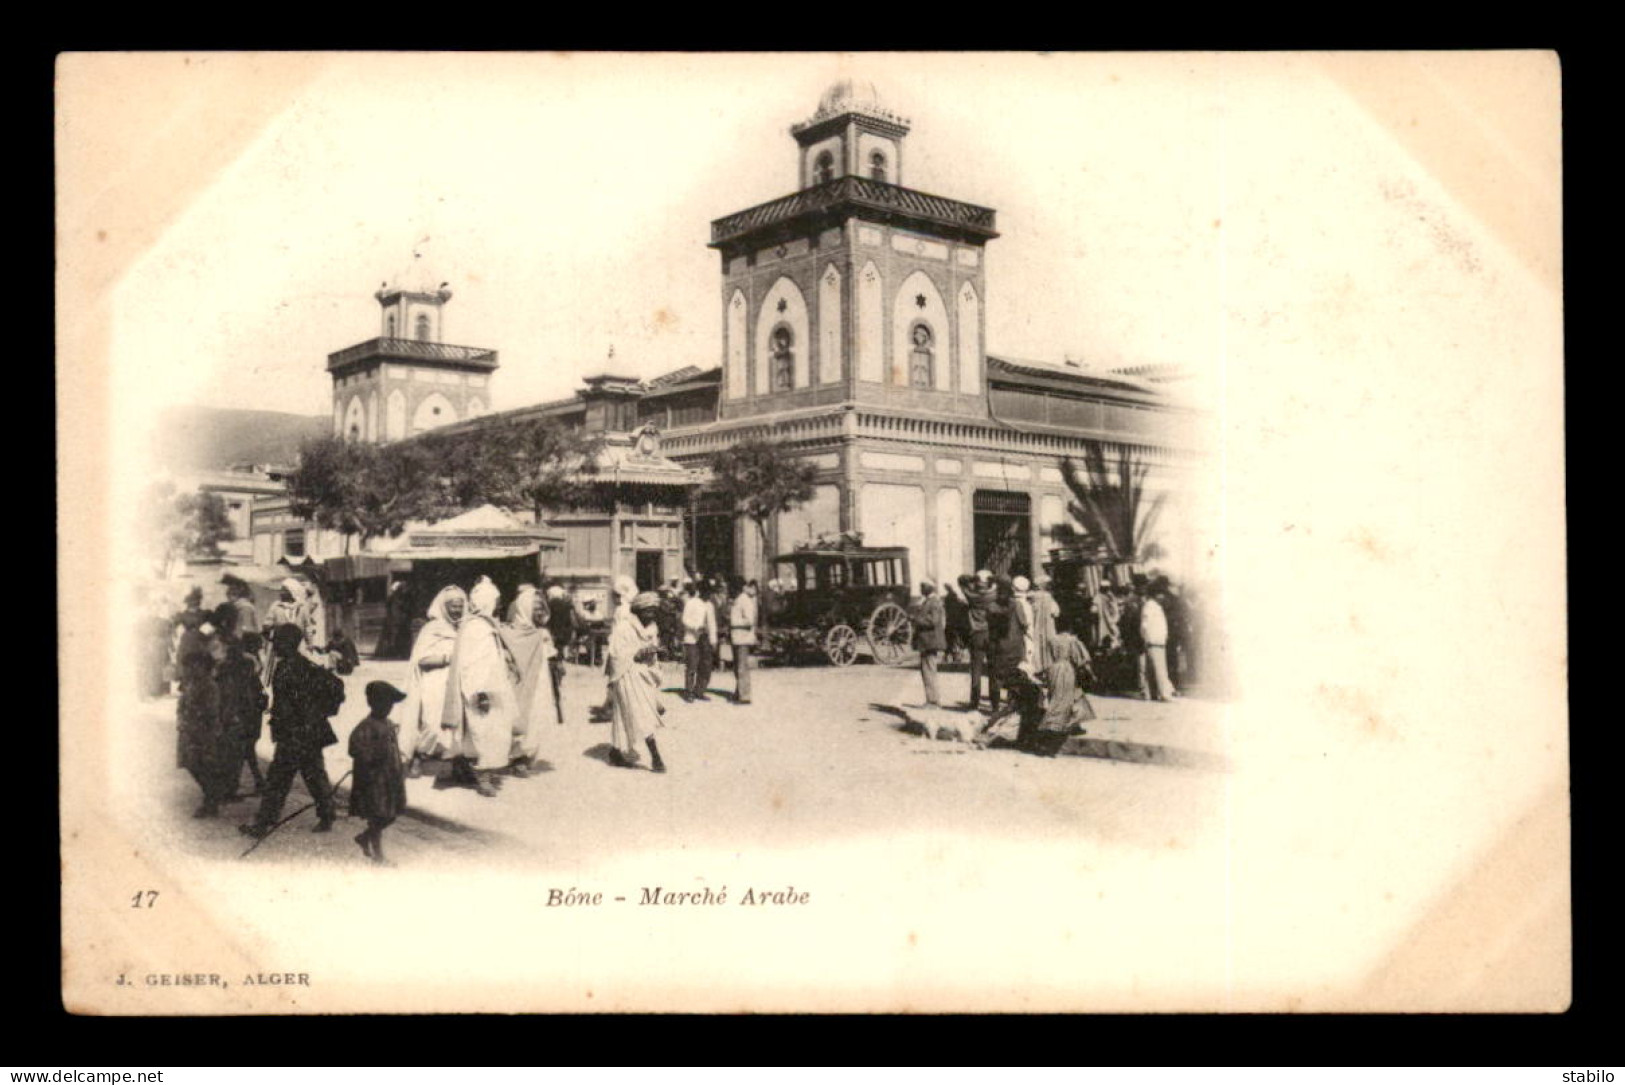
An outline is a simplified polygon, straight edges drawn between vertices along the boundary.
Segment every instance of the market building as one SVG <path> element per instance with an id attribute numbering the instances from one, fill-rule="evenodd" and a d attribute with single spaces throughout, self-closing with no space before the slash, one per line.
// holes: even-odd
<path id="1" fill-rule="evenodd" d="M 827 90 L 810 118 L 790 129 L 801 187 L 796 192 L 712 221 L 710 247 L 718 253 L 721 344 L 715 366 L 685 365 L 650 381 L 610 372 L 588 377 L 576 395 L 515 410 L 488 412 L 497 352 L 438 343 L 448 291 L 379 290 L 384 335 L 330 356 L 335 432 L 357 439 L 394 440 L 444 426 L 448 432 L 540 418 L 605 436 L 603 469 L 614 483 L 599 509 L 558 510 L 545 520 L 565 541 L 553 575 L 583 585 L 625 573 L 648 587 L 691 572 L 761 576 L 765 559 L 821 537 L 860 534 L 868 546 L 907 547 L 913 576 L 940 579 L 994 564 L 1029 576 L 1041 568 L 1053 548 L 1077 541 L 1060 464 L 1097 446 L 1112 461 L 1148 464 L 1147 494 L 1166 494 L 1159 536 L 1162 566 L 1177 575 L 1188 572 L 1195 557 L 1193 510 L 1196 409 L 1179 397 L 1180 370 L 1154 362 L 1107 372 L 992 354 L 984 340 L 991 292 L 984 253 L 999 236 L 994 209 L 907 187 L 905 168 L 909 121 L 887 108 L 871 85 L 843 79 Z M 706 463 L 714 452 L 749 437 L 768 437 L 818 470 L 815 497 L 769 525 L 765 554 L 753 525 L 705 495 Z M 260 562 L 311 550 L 312 535 L 274 498 L 255 507 L 256 533 L 283 537 L 255 547 Z"/>
<path id="2" fill-rule="evenodd" d="M 913 573 L 938 579 L 1006 560 L 1012 573 L 1035 572 L 1072 529 L 1060 461 L 1099 441 L 1113 461 L 1127 456 L 1149 465 L 1147 492 L 1168 494 L 1162 521 L 1166 563 L 1177 568 L 1191 554 L 1192 409 L 1170 392 L 1181 374 L 1167 365 L 1149 364 L 1107 373 L 989 354 L 984 340 L 989 295 L 984 251 L 998 236 L 995 210 L 905 187 L 907 121 L 884 106 L 871 85 L 845 80 L 827 90 L 810 120 L 792 127 L 800 190 L 713 221 L 710 242 L 720 262 L 721 356 L 716 368 L 685 367 L 648 382 L 606 375 L 589 379 L 577 396 L 508 413 L 510 417 L 546 416 L 596 432 L 658 426 L 669 458 L 693 466 L 744 437 L 769 436 L 817 467 L 815 499 L 770 525 L 768 549 L 778 553 L 817 538 L 859 532 L 869 545 L 908 547 Z M 686 565 L 697 572 L 728 571 L 756 577 L 764 562 L 753 527 L 699 493 L 686 518 Z"/>

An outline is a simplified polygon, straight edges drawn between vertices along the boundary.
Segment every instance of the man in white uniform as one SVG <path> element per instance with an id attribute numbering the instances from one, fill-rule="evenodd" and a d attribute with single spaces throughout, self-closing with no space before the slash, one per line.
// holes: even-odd
<path id="1" fill-rule="evenodd" d="M 750 681 L 751 653 L 757 642 L 756 630 L 758 613 L 757 602 L 757 583 L 753 580 L 746 583 L 732 604 L 729 621 L 736 679 L 735 704 L 751 704 L 751 685 Z"/>
<path id="2" fill-rule="evenodd" d="M 709 700 L 702 680 L 710 671 L 709 660 L 712 647 L 717 643 L 716 612 L 697 584 L 691 583 L 686 587 L 686 596 L 681 616 L 685 662 L 685 685 L 684 700 Z"/>
<path id="3" fill-rule="evenodd" d="M 1154 696 L 1147 683 L 1147 670 L 1155 685 L 1154 698 L 1159 701 L 1170 701 L 1174 695 L 1167 668 L 1166 648 L 1168 639 L 1168 624 L 1162 600 L 1167 589 L 1167 581 L 1158 577 L 1149 587 L 1140 609 L 1140 634 L 1143 646 L 1139 659 L 1138 676 L 1142 696 L 1149 697 Z"/>

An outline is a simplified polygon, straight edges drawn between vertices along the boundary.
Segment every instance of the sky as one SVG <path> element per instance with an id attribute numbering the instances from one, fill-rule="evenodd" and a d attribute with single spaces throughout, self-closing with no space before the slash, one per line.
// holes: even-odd
<path id="1" fill-rule="evenodd" d="M 1216 340 L 1216 100 L 1202 91 L 1213 79 L 1212 61 L 1157 57 L 797 55 L 622 57 L 372 55 L 327 57 L 310 80 L 279 91 L 271 118 L 166 229 L 124 278 L 115 295 L 115 359 L 146 388 L 158 383 L 178 402 L 323 414 L 330 410 L 325 355 L 380 333 L 374 291 L 382 282 L 452 286 L 443 339 L 500 351 L 493 405 L 499 409 L 567 395 L 615 349 L 615 368 L 646 378 L 685 365 L 719 365 L 721 334 L 720 261 L 707 246 L 710 220 L 796 190 L 796 148 L 788 127 L 810 117 L 825 86 L 846 75 L 874 81 L 887 105 L 914 122 L 904 148 L 905 185 L 997 209 L 1001 236 L 987 246 L 989 351 L 1013 356 L 1108 366 L 1155 362 L 1210 366 Z"/>

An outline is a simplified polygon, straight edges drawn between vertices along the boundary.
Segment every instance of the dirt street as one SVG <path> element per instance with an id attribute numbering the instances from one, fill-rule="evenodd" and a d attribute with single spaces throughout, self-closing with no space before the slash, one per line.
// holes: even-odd
<path id="1" fill-rule="evenodd" d="M 754 704 L 738 707 L 727 698 L 733 675 L 718 671 L 709 701 L 689 704 L 680 699 L 681 667 L 666 663 L 663 702 L 667 710 L 659 740 L 669 773 L 612 768 L 604 759 L 610 726 L 588 721 L 588 709 L 603 699 L 602 672 L 572 664 L 566 681 L 566 726 L 548 725 L 544 771 L 528 779 L 507 778 L 495 799 L 448 783 L 445 767 L 408 783 L 409 812 L 385 833 L 389 858 L 402 868 L 491 859 L 566 870 L 587 862 L 611 840 L 624 851 L 672 852 L 687 847 L 721 847 L 744 851 L 893 833 L 994 834 L 1037 840 L 1073 833 L 1081 840 L 1149 848 L 1192 837 L 1213 821 L 1225 774 L 1105 755 L 1047 760 L 1009 750 L 976 750 L 956 741 L 932 741 L 904 730 L 904 713 L 923 699 L 917 672 L 873 666 L 760 667 L 755 676 Z M 172 764 L 174 698 L 148 702 L 140 727 L 151 736 L 150 787 L 139 789 L 148 813 L 188 852 L 234 859 L 249 846 L 235 826 L 252 819 L 258 800 L 243 798 L 214 820 L 192 820 L 196 786 Z M 1190 700 L 1164 704 L 1098 696 L 1091 735 L 1113 740 L 1105 746 L 1218 751 L 1224 746 L 1218 706 Z M 312 834 L 316 814 L 308 810 L 265 841 L 246 862 L 363 863 L 352 838 L 363 823 L 344 817 L 329 835 Z M 341 741 L 327 751 L 330 780 L 349 770 L 345 739 L 366 711 L 362 687 L 377 677 L 405 686 L 405 664 L 367 662 L 346 680 L 347 702 L 333 722 Z M 963 705 L 969 682 L 962 669 L 941 676 L 946 707 Z M 283 813 L 290 814 L 310 802 L 301 782 L 295 784 Z M 262 759 L 272 755 L 268 735 L 259 744 Z"/>

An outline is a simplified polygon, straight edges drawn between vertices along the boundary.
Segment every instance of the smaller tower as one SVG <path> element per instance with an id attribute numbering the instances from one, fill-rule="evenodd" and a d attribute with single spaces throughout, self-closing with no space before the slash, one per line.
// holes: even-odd
<path id="1" fill-rule="evenodd" d="M 800 146 L 799 188 L 806 189 L 848 176 L 858 176 L 895 185 L 902 185 L 902 145 L 911 123 L 885 107 L 873 82 L 843 78 L 829 87 L 821 97 L 813 117 L 789 130 Z"/>
<path id="2" fill-rule="evenodd" d="M 434 292 L 415 292 L 383 284 L 375 295 L 381 307 L 381 336 L 385 339 L 409 339 L 421 342 L 444 343 L 443 308 L 453 295 L 447 283 L 442 282 Z"/>
<path id="3" fill-rule="evenodd" d="M 455 346 L 444 342 L 443 310 L 453 295 L 445 282 L 433 291 L 392 287 L 386 282 L 374 295 L 381 308 L 381 336 L 329 355 L 327 367 L 333 381 L 334 436 L 367 441 L 391 441 L 488 413 L 491 375 L 498 366 L 497 352 L 481 348 Z"/>

